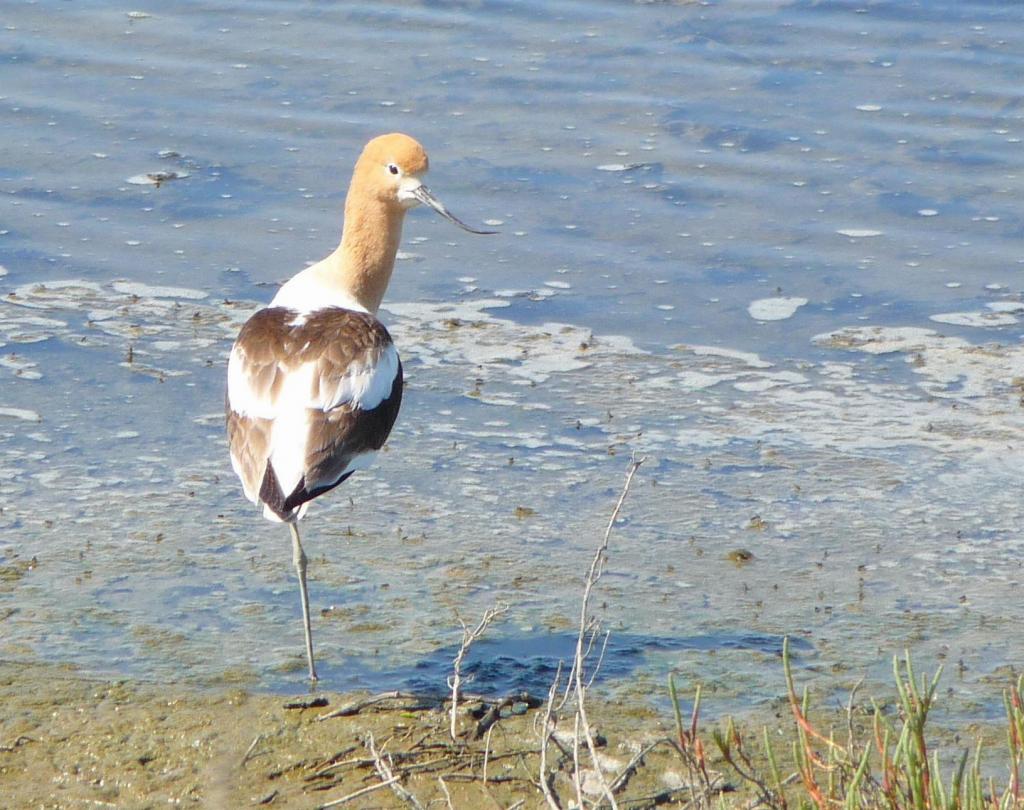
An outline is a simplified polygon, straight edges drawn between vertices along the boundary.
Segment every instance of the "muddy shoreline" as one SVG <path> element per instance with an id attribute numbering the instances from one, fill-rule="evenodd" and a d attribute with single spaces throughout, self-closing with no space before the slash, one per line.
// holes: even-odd
<path id="1" fill-rule="evenodd" d="M 414 807 L 395 793 L 375 765 L 375 757 L 389 763 L 400 784 L 425 806 L 484 807 L 539 807 L 545 801 L 537 785 L 541 710 L 536 702 L 510 701 L 484 733 L 476 733 L 491 706 L 469 698 L 459 715 L 460 741 L 449 738 L 449 713 L 437 700 L 417 696 L 368 702 L 369 695 L 343 695 L 325 692 L 288 698 L 233 689 L 206 690 L 178 683 L 167 686 L 84 676 L 71 667 L 0 662 L 0 794 L 4 808 L 153 807 L 180 806 L 226 808 L 255 806 L 313 808 L 359 793 L 339 807 Z M 627 713 L 594 704 L 600 732 L 602 763 L 609 774 L 623 770 L 643 747 L 671 733 L 671 719 L 650 713 Z M 652 752 L 621 795 L 640 801 L 669 801 L 685 784 L 668 747 Z M 559 777 L 553 783 L 567 799 L 573 785 Z M 329 717 L 347 706 L 350 714 Z"/>
<path id="2" fill-rule="evenodd" d="M 464 696 L 457 714 L 457 739 L 451 738 L 447 697 L 439 694 L 306 692 L 289 697 L 227 686 L 205 688 L 186 683 L 161 684 L 88 675 L 68 665 L 0 661 L 0 808 L 183 807 L 364 808 L 532 808 L 576 806 L 578 789 L 590 800 L 600 800 L 603 785 L 613 785 L 618 807 L 696 806 L 745 807 L 759 801 L 769 807 L 784 806 L 728 764 L 713 736 L 724 733 L 750 773 L 770 772 L 761 746 L 770 739 L 778 757 L 779 788 L 793 799 L 806 799 L 792 751 L 799 734 L 785 697 L 731 720 L 708 704 L 702 710 L 693 739 L 699 740 L 706 769 L 703 783 L 679 740 L 691 729 L 689 685 L 680 682 L 681 726 L 672 714 L 635 695 L 587 694 L 587 711 L 596 744 L 596 769 L 580 735 L 574 755 L 573 711 L 558 712 L 542 763 L 542 733 L 548 714 L 547 695 Z M 1005 789 L 1007 776 L 1006 725 L 997 721 L 953 726 L 948 723 L 957 708 L 940 699 L 935 723 L 929 723 L 928 742 L 943 775 L 966 750 L 977 751 L 979 772 L 997 792 Z M 874 708 L 896 725 L 905 715 L 890 698 L 859 695 L 844 708 L 830 698 L 813 698 L 810 721 L 821 733 L 846 742 L 846 752 L 872 746 Z M 546 773 L 554 806 L 541 790 L 540 773 Z"/>

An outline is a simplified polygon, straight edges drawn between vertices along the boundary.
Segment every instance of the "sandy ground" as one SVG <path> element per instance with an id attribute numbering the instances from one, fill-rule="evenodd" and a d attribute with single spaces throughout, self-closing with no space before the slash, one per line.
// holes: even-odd
<path id="1" fill-rule="evenodd" d="M 471 700 L 458 718 L 463 737 L 454 743 L 449 736 L 449 714 L 434 700 L 411 698 L 380 701 L 343 716 L 326 717 L 369 696 L 316 693 L 328 705 L 287 709 L 288 698 L 237 691 L 203 691 L 187 686 L 165 686 L 86 678 L 68 668 L 0 662 L 0 808 L 162 808 L 178 806 L 212 808 L 269 807 L 278 808 L 351 807 L 528 808 L 548 806 L 538 786 L 540 735 L 544 706 L 521 703 L 504 707 L 488 733 L 474 734 L 490 705 Z M 612 706 L 595 704 L 591 717 L 601 734 L 600 761 L 608 780 L 628 770 L 629 781 L 618 795 L 626 807 L 670 806 L 685 798 L 684 777 L 678 753 L 668 745 L 658 745 L 630 770 L 629 765 L 645 747 L 671 734 L 671 719 L 635 712 L 626 719 Z M 572 761 L 555 747 L 548 751 L 549 762 L 564 767 L 552 784 L 567 808 L 576 792 L 568 775 Z M 385 784 L 372 751 L 398 778 L 395 787 Z M 582 786 L 589 791 L 598 790 L 592 771 Z M 309 702 L 310 694 L 292 700 Z"/>

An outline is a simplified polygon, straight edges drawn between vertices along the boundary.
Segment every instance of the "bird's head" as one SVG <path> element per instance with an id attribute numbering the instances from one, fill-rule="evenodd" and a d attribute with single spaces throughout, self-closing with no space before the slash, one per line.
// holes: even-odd
<path id="1" fill-rule="evenodd" d="M 490 234 L 496 232 L 475 229 L 467 225 L 449 212 L 425 185 L 423 179 L 429 168 L 429 160 L 425 150 L 418 141 L 402 133 L 392 133 L 376 137 L 367 143 L 356 165 L 353 181 L 353 191 L 361 195 L 367 195 L 389 206 L 396 206 L 404 211 L 423 203 L 464 230 L 480 234 Z"/>

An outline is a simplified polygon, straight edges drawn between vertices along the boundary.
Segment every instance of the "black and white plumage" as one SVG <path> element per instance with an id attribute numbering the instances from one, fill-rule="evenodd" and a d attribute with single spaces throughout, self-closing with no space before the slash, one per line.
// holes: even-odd
<path id="1" fill-rule="evenodd" d="M 288 524 L 292 536 L 293 560 L 299 580 L 309 676 L 317 681 L 306 580 L 307 562 L 297 527 L 311 500 L 338 486 L 359 469 L 367 466 L 387 439 L 400 409 L 403 388 L 402 365 L 389 333 L 375 316 L 391 278 L 406 211 L 422 203 L 463 229 L 481 234 L 450 213 L 423 183 L 429 160 L 421 145 L 407 135 L 394 133 L 371 139 L 357 161 L 345 205 L 345 221 L 340 245 L 329 256 L 295 275 L 281 287 L 271 304 L 255 313 L 242 328 L 229 356 L 226 419 L 231 460 L 247 498 L 262 507 L 265 518 Z"/>
<path id="2" fill-rule="evenodd" d="M 306 573 L 308 562 L 296 527 L 311 500 L 341 484 L 358 469 L 368 466 L 391 432 L 401 404 L 403 385 L 402 367 L 398 354 L 386 327 L 364 309 L 328 306 L 303 312 L 273 303 L 270 307 L 258 311 L 244 324 L 229 356 L 226 401 L 227 432 L 232 465 L 241 480 L 246 497 L 262 507 L 266 518 L 287 523 L 292 534 L 293 560 L 299 579 L 309 679 L 316 681 Z"/>
<path id="3" fill-rule="evenodd" d="M 340 484 L 356 470 L 368 466 L 389 435 L 401 405 L 403 382 L 401 362 L 387 329 L 370 313 L 331 306 L 303 314 L 285 307 L 273 306 L 258 311 L 244 326 L 232 350 L 228 365 L 227 424 L 232 465 L 242 482 L 246 497 L 263 507 L 265 517 L 290 523 L 303 517 L 309 501 Z"/>

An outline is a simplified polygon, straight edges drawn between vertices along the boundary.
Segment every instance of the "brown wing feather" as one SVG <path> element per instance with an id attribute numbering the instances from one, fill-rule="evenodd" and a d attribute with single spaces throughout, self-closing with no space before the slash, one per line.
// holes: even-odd
<path id="1" fill-rule="evenodd" d="M 270 452 L 271 420 L 240 416 L 228 406 L 226 410 L 226 423 L 230 453 L 234 469 L 241 480 L 244 492 L 249 500 L 256 501 L 263 481 Z"/>
<path id="2" fill-rule="evenodd" d="M 238 402 L 232 402 L 230 383 L 227 405 L 227 430 L 233 464 L 249 499 L 262 501 L 284 520 L 304 503 L 342 482 L 347 465 L 361 453 L 381 448 L 397 417 L 402 395 L 402 376 L 400 362 L 389 395 L 374 408 L 366 411 L 345 402 L 330 408 L 332 399 L 353 364 L 374 366 L 391 346 L 391 338 L 384 326 L 370 314 L 329 307 L 298 320 L 296 312 L 280 306 L 260 310 L 245 323 L 233 349 L 232 365 L 238 363 L 236 387 Z M 282 492 L 269 460 L 274 451 L 273 428 L 275 407 L 289 374 L 307 363 L 314 363 L 309 402 L 320 406 L 307 410 L 309 426 L 303 476 L 289 493 Z"/>
<path id="3" fill-rule="evenodd" d="M 282 368 L 277 360 L 284 354 L 288 311 L 280 308 L 267 308 L 258 311 L 245 323 L 232 349 L 232 363 L 239 362 L 248 389 L 271 402 L 276 401 L 283 382 Z M 233 466 L 241 481 L 247 499 L 257 502 L 271 449 L 272 419 L 243 415 L 232 406 L 229 389 L 225 397 L 226 424 L 230 454 Z"/>
<path id="4" fill-rule="evenodd" d="M 326 412 L 316 412 L 312 415 L 305 463 L 306 471 L 300 484 L 285 500 L 285 507 L 293 509 L 340 484 L 348 476 L 342 474 L 355 457 L 363 453 L 379 450 L 384 444 L 396 420 L 400 408 L 403 390 L 403 376 L 400 362 L 390 395 L 374 409 L 364 410 L 346 405 Z"/>

